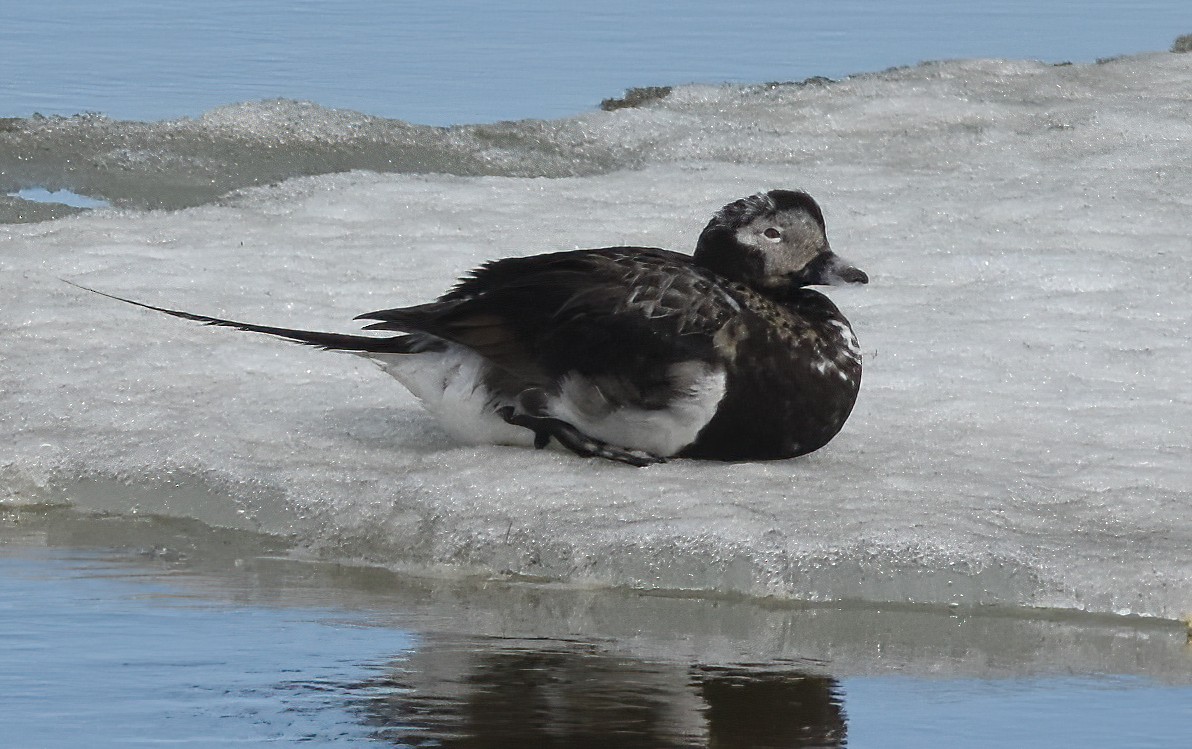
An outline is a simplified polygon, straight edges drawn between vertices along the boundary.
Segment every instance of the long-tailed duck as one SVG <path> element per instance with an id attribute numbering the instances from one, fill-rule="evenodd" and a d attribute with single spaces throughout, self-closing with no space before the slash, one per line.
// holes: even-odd
<path id="1" fill-rule="evenodd" d="M 715 214 L 700 236 L 693 256 L 655 248 L 623 247 L 570 251 L 491 261 L 473 271 L 433 303 L 366 313 L 356 318 L 375 321 L 364 329 L 399 332 L 391 337 L 339 334 L 255 325 L 158 307 L 117 297 L 121 301 L 198 322 L 266 334 L 371 358 L 409 389 L 454 437 L 460 441 L 545 446 L 553 439 L 572 452 L 641 466 L 674 457 L 723 460 L 784 459 L 818 450 L 839 432 L 854 406 L 862 373 L 861 353 L 850 324 L 829 299 L 807 286 L 840 283 L 868 283 L 867 274 L 831 252 L 820 207 L 805 191 L 771 190 L 732 202 Z"/>

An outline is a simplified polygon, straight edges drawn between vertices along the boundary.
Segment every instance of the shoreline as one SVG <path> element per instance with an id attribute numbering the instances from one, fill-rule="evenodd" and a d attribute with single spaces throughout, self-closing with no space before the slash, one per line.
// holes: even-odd
<path id="1" fill-rule="evenodd" d="M 578 113 L 558 119 L 525 119 L 445 126 L 424 125 L 306 101 L 278 98 L 224 104 L 196 116 L 147 121 L 111 119 L 100 113 L 0 118 L 0 224 L 33 223 L 86 213 L 96 206 L 140 210 L 175 210 L 217 203 L 245 190 L 299 178 L 358 171 L 394 174 L 567 178 L 592 176 L 642 168 L 657 157 L 649 131 L 635 132 L 635 119 L 654 108 L 687 112 L 685 99 L 698 100 L 704 91 L 729 98 L 741 94 L 789 95 L 804 89 L 824 93 L 916 76 L 929 79 L 942 72 L 997 64 L 1080 70 L 1137 63 L 1179 53 L 1156 51 L 1076 63 L 994 58 L 944 59 L 833 78 L 813 76 L 800 81 L 636 86 Z M 605 143 L 592 140 L 589 129 L 614 133 L 625 130 Z M 1171 49 L 1182 49 L 1189 35 L 1179 38 Z"/>
<path id="2" fill-rule="evenodd" d="M 1165 682 L 1192 684 L 1186 662 L 1188 633 L 1184 623 L 1154 618 L 1042 609 L 835 602 L 820 603 L 594 587 L 547 581 L 402 572 L 365 564 L 354 565 L 293 556 L 292 542 L 251 532 L 213 528 L 197 521 L 151 516 L 88 515 L 61 508 L 0 508 L 0 558 L 69 560 L 80 569 L 108 570 L 102 576 L 164 584 L 216 606 L 223 602 L 281 608 L 300 607 L 349 611 L 386 626 L 443 637 L 495 637 L 603 643 L 636 658 L 727 667 L 766 662 L 798 662 L 811 671 L 836 678 L 890 674 L 959 678 L 1043 678 L 1079 674 L 1112 674 L 1153 677 Z"/>

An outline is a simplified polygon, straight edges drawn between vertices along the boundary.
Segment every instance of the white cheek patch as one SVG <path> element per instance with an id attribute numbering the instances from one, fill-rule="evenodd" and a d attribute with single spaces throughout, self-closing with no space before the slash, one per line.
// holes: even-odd
<path id="1" fill-rule="evenodd" d="M 817 223 L 809 216 L 803 213 L 793 215 L 786 213 L 759 218 L 737 231 L 736 240 L 742 245 L 756 250 L 763 259 L 764 275 L 769 276 L 782 276 L 800 271 L 810 263 L 823 248 L 826 242 L 823 232 Z M 774 241 L 763 234 L 771 226 L 782 232 L 780 238 Z"/>

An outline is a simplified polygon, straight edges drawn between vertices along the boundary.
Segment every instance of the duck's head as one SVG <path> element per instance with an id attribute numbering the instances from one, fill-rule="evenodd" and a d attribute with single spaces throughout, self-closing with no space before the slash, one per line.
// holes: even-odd
<path id="1" fill-rule="evenodd" d="M 766 293 L 779 295 L 797 288 L 814 285 L 866 284 L 869 277 L 861 270 L 832 252 L 826 237 L 823 215 L 816 201 L 803 191 L 773 190 L 734 201 L 718 211 L 700 235 L 694 255 L 696 263 L 730 280 L 740 282 Z"/>

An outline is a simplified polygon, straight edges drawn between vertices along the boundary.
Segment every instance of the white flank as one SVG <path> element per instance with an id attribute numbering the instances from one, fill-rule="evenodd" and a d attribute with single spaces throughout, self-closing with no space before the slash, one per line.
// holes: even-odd
<path id="1" fill-rule="evenodd" d="M 465 444 L 499 444 L 529 446 L 533 444 L 533 433 L 522 427 L 510 425 L 494 412 L 496 408 L 506 404 L 497 403 L 483 381 L 485 363 L 481 356 L 463 347 L 449 346 L 446 350 L 409 354 L 365 354 L 415 395 L 451 437 Z"/>
<path id="2" fill-rule="evenodd" d="M 699 362 L 684 362 L 672 366 L 670 374 L 680 393 L 664 409 L 621 408 L 595 410 L 591 408 L 594 384 L 580 375 L 571 375 L 563 379 L 559 396 L 547 406 L 551 415 L 574 426 L 586 435 L 616 446 L 644 450 L 659 456 L 672 456 L 694 441 L 699 432 L 713 417 L 724 394 L 726 377 L 724 371 Z"/>

